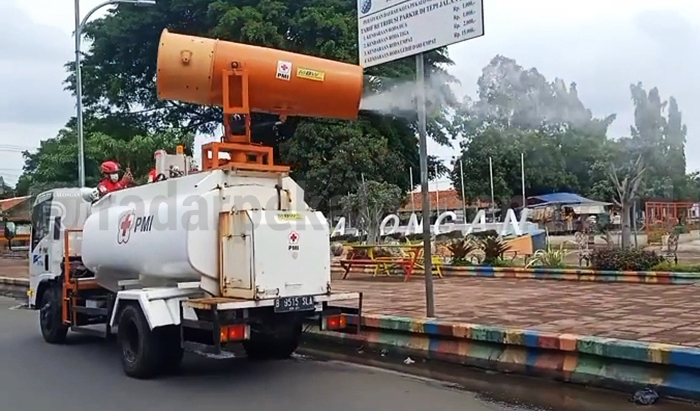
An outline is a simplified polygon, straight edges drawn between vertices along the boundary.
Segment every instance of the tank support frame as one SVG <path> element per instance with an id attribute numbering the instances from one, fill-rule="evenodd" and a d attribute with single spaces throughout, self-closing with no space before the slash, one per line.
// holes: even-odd
<path id="1" fill-rule="evenodd" d="M 273 155 L 273 148 L 252 143 L 251 136 L 251 115 L 249 103 L 249 79 L 248 72 L 243 68 L 239 68 L 238 63 L 233 61 L 232 69 L 224 70 L 222 76 L 223 115 L 224 135 L 219 142 L 208 143 L 202 146 L 202 170 L 231 167 L 256 171 L 289 172 L 289 167 L 274 164 Z M 232 122 L 243 117 L 245 131 L 242 133 L 235 131 Z M 229 154 L 230 159 L 220 158 L 221 153 Z"/>

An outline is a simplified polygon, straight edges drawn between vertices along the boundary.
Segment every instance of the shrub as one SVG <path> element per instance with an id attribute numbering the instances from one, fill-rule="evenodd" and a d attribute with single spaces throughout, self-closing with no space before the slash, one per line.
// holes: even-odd
<path id="1" fill-rule="evenodd" d="M 477 249 L 476 245 L 471 241 L 467 239 L 453 239 L 447 247 L 451 254 L 451 264 L 455 266 L 464 266 L 470 264 L 467 258 L 471 253 Z"/>
<path id="2" fill-rule="evenodd" d="M 498 260 L 502 260 L 504 255 L 510 248 L 510 246 L 500 239 L 496 237 L 489 236 L 478 240 L 479 247 L 484 254 L 484 257 L 482 261 L 482 265 L 486 265 L 493 266 Z"/>
<path id="3" fill-rule="evenodd" d="M 660 263 L 651 268 L 651 271 L 668 272 L 673 272 L 696 273 L 700 273 L 700 265 L 691 265 L 679 264 L 677 265 L 672 262 L 667 260 Z"/>
<path id="4" fill-rule="evenodd" d="M 630 248 L 631 249 L 608 248 L 595 250 L 591 254 L 591 267 L 596 270 L 615 271 L 648 271 L 653 267 L 665 261 L 663 257 L 656 254 L 656 252 Z"/>
<path id="5" fill-rule="evenodd" d="M 571 251 L 567 251 L 565 245 L 566 243 L 562 243 L 558 249 L 553 248 L 549 244 L 545 250 L 541 249 L 536 251 L 532 257 L 527 262 L 526 267 L 528 268 L 533 266 L 537 266 L 549 268 L 565 268 L 565 259 L 567 255 L 571 253 Z"/>

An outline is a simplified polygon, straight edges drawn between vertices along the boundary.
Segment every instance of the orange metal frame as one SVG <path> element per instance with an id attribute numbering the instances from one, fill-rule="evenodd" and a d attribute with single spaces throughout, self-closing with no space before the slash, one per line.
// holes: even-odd
<path id="1" fill-rule="evenodd" d="M 70 234 L 82 232 L 82 229 L 66 229 L 64 232 L 64 272 L 62 292 L 62 319 L 64 324 L 74 326 L 74 318 L 71 314 L 70 307 L 75 306 L 79 298 L 79 290 L 97 289 L 101 288 L 94 279 L 81 281 L 76 280 L 71 277 L 70 246 Z"/>
<path id="2" fill-rule="evenodd" d="M 692 202 L 647 202 L 645 208 L 645 223 L 647 231 L 662 230 L 669 230 L 677 224 L 679 218 L 684 219 L 688 217 L 693 206 Z"/>
<path id="3" fill-rule="evenodd" d="M 223 122 L 225 133 L 220 142 L 209 143 L 202 146 L 202 170 L 209 170 L 219 168 L 233 168 L 260 171 L 289 172 L 289 167 L 273 164 L 273 148 L 251 143 L 251 121 L 249 101 L 249 75 L 244 69 L 233 69 L 224 71 L 222 77 L 223 110 L 224 116 Z M 237 115 L 243 116 L 245 120 L 245 134 L 234 134 L 231 125 L 231 118 Z M 230 158 L 219 158 L 222 153 L 228 154 Z"/>

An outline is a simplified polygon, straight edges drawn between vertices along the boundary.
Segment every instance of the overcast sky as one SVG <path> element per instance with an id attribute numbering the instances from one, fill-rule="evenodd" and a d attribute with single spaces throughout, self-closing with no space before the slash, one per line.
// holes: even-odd
<path id="1" fill-rule="evenodd" d="M 578 83 L 579 97 L 596 115 L 619 114 L 609 133 L 615 137 L 629 134 L 633 109 L 629 89 L 630 84 L 641 80 L 647 88 L 658 87 L 663 98 L 676 97 L 689 130 L 686 149 L 689 171 L 700 169 L 700 157 L 689 153 L 700 152 L 700 84 L 698 72 L 700 65 L 700 0 L 666 0 L 662 2 L 648 0 L 485 0 L 486 36 L 452 46 L 449 51 L 456 64 L 451 70 L 462 81 L 463 93 L 474 94 L 480 71 L 496 53 L 516 59 L 525 68 L 535 67 L 550 80 L 558 77 Z M 0 146 L 0 174 L 13 185 L 22 169 L 21 149 L 35 149 L 41 140 L 53 137 L 74 112 L 74 98 L 62 88 L 66 74 L 63 66 L 73 55 L 72 33 L 74 22 L 72 0 L 0 0 L 0 39 Z M 430 152 L 449 160 L 454 153 L 448 148 L 431 147 Z M 81 4 L 83 14 L 102 0 L 83 0 Z"/>

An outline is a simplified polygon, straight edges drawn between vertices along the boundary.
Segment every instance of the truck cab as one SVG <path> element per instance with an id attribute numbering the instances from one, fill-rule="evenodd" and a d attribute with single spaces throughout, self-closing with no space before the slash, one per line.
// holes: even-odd
<path id="1" fill-rule="evenodd" d="M 72 188 L 61 188 L 52 190 L 39 194 L 34 201 L 31 213 L 31 233 L 29 247 L 29 276 L 30 284 L 28 292 L 28 304 L 30 308 L 37 308 L 41 306 L 42 298 L 48 284 L 57 281 L 61 276 L 65 268 L 65 261 L 66 257 L 73 262 L 72 266 L 77 272 L 81 269 L 79 249 L 80 251 L 81 234 L 79 230 L 89 215 L 91 203 L 90 199 L 91 190 Z M 65 251 L 66 236 L 70 237 L 70 249 Z"/>

